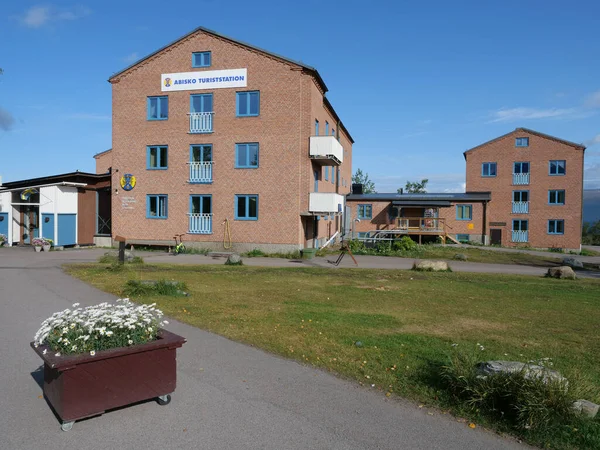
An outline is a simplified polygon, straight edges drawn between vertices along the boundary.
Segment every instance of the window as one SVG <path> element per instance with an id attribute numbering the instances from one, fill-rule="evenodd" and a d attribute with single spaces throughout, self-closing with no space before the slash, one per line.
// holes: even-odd
<path id="1" fill-rule="evenodd" d="M 514 220 L 513 221 L 513 231 L 521 231 L 525 232 L 528 231 L 528 221 L 526 220 L 520 220 L 516 219 Z"/>
<path id="2" fill-rule="evenodd" d="M 528 202 L 529 191 L 513 191 L 513 202 Z"/>
<path id="3" fill-rule="evenodd" d="M 335 130 L 336 129 L 332 128 L 331 133 L 332 136 L 335 136 Z"/>
<path id="4" fill-rule="evenodd" d="M 529 145 L 529 138 L 525 137 L 520 137 L 522 138 L 516 138 L 515 145 L 517 147 L 528 147 Z"/>
<path id="5" fill-rule="evenodd" d="M 205 144 L 201 145 L 190 145 L 190 162 L 197 163 L 208 163 L 212 162 L 212 144 Z"/>
<path id="6" fill-rule="evenodd" d="M 212 214 L 212 195 L 190 195 L 190 214 Z"/>
<path id="7" fill-rule="evenodd" d="M 235 195 L 235 220 L 258 220 L 258 195 Z"/>
<path id="8" fill-rule="evenodd" d="M 529 162 L 515 162 L 513 165 L 513 174 L 528 174 L 529 172 Z"/>
<path id="9" fill-rule="evenodd" d="M 470 240 L 470 235 L 468 234 L 457 234 L 455 239 L 462 243 L 468 243 Z"/>
<path id="10" fill-rule="evenodd" d="M 459 220 L 472 220 L 472 205 L 456 205 L 456 219 Z"/>
<path id="11" fill-rule="evenodd" d="M 564 160 L 551 160 L 549 163 L 549 175 L 565 175 L 566 171 L 566 161 Z"/>
<path id="12" fill-rule="evenodd" d="M 168 165 L 167 161 L 168 147 L 166 146 L 147 146 L 147 169 L 157 169 L 162 170 L 167 169 Z"/>
<path id="13" fill-rule="evenodd" d="M 564 205 L 565 203 L 565 190 L 549 190 L 548 201 L 549 204 L 554 205 Z"/>
<path id="14" fill-rule="evenodd" d="M 357 212 L 359 220 L 360 219 L 372 219 L 372 205 L 370 204 L 359 204 L 357 208 Z"/>
<path id="15" fill-rule="evenodd" d="M 329 135 L 329 124 L 327 120 L 325 123 L 325 136 Z"/>
<path id="16" fill-rule="evenodd" d="M 564 220 L 550 219 L 552 220 L 548 220 L 548 234 L 564 234 Z"/>
<path id="17" fill-rule="evenodd" d="M 319 121 L 315 119 L 315 135 L 318 136 L 319 134 Z"/>
<path id="18" fill-rule="evenodd" d="M 167 210 L 168 196 L 166 195 L 147 195 L 147 213 L 146 217 L 152 219 L 166 219 L 168 216 L 168 208 Z"/>
<path id="19" fill-rule="evenodd" d="M 188 233 L 197 234 L 212 234 L 212 195 L 190 195 L 188 222 Z"/>
<path id="20" fill-rule="evenodd" d="M 324 178 L 327 182 L 329 179 L 329 168 L 330 167 L 326 166 L 324 168 Z"/>
<path id="21" fill-rule="evenodd" d="M 331 180 L 332 184 L 336 185 L 335 184 L 335 182 L 336 174 L 335 176 L 336 168 L 334 167 L 332 167 L 331 172 Z"/>
<path id="22" fill-rule="evenodd" d="M 155 97 L 147 97 L 147 120 L 166 120 L 168 117 L 168 96 L 159 96 Z"/>
<path id="23" fill-rule="evenodd" d="M 497 164 L 494 162 L 487 162 L 482 164 L 482 176 L 485 177 L 495 177 L 496 175 L 496 170 Z"/>
<path id="24" fill-rule="evenodd" d="M 210 67 L 211 65 L 211 53 L 210 51 L 207 51 L 203 52 L 196 52 L 192 53 L 192 67 L 196 68 L 203 67 Z"/>
<path id="25" fill-rule="evenodd" d="M 236 145 L 236 153 L 235 168 L 259 168 L 259 143 L 241 143 Z"/>
<path id="26" fill-rule="evenodd" d="M 259 116 L 260 104 L 260 95 L 259 91 L 250 91 L 246 92 L 236 92 L 236 115 L 240 117 Z"/>
<path id="27" fill-rule="evenodd" d="M 190 113 L 204 113 L 213 112 L 213 94 L 191 94 L 190 97 Z"/>

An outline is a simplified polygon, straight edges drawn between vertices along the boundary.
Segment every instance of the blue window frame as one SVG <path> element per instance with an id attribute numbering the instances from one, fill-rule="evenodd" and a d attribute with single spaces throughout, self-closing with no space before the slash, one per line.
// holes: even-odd
<path id="1" fill-rule="evenodd" d="M 190 145 L 190 162 L 195 163 L 208 162 L 212 162 L 212 144 L 201 144 L 199 145 Z"/>
<path id="2" fill-rule="evenodd" d="M 566 174 L 566 161 L 564 160 L 553 160 L 549 161 L 549 175 L 557 176 L 561 176 Z"/>
<path id="3" fill-rule="evenodd" d="M 335 182 L 336 174 L 335 176 L 336 169 L 337 168 L 333 167 L 331 169 L 331 180 L 332 184 L 335 184 Z"/>
<path id="4" fill-rule="evenodd" d="M 497 166 L 497 162 L 484 162 L 486 163 L 482 163 L 482 177 L 495 177 L 497 173 L 496 170 Z"/>
<path id="5" fill-rule="evenodd" d="M 190 95 L 190 113 L 200 113 L 213 112 L 213 93 L 207 94 L 194 94 Z"/>
<path id="6" fill-rule="evenodd" d="M 456 205 L 456 219 L 459 220 L 472 220 L 472 205 Z"/>
<path id="7" fill-rule="evenodd" d="M 168 168 L 168 146 L 147 146 L 147 170 L 164 170 Z"/>
<path id="8" fill-rule="evenodd" d="M 319 122 L 316 118 L 315 120 L 315 135 L 318 136 L 319 134 Z"/>
<path id="9" fill-rule="evenodd" d="M 258 195 L 235 195 L 235 220 L 258 220 Z"/>
<path id="10" fill-rule="evenodd" d="M 515 190 L 517 191 L 513 191 L 513 202 L 528 202 L 529 200 L 529 191 L 525 190 Z"/>
<path id="11" fill-rule="evenodd" d="M 512 231 L 528 231 L 528 220 L 514 219 L 512 225 Z"/>
<path id="12" fill-rule="evenodd" d="M 529 145 L 529 138 L 527 137 L 522 137 L 520 138 L 516 138 L 515 142 L 515 146 L 518 147 L 528 147 Z"/>
<path id="13" fill-rule="evenodd" d="M 166 219 L 168 216 L 168 195 L 158 194 L 147 195 L 146 217 L 150 219 Z"/>
<path id="14" fill-rule="evenodd" d="M 331 135 L 334 136 L 335 136 L 335 130 L 333 127 L 331 130 Z"/>
<path id="15" fill-rule="evenodd" d="M 259 143 L 240 143 L 236 145 L 235 168 L 259 168 Z"/>
<path id="16" fill-rule="evenodd" d="M 326 166 L 324 168 L 324 180 L 327 181 L 329 180 L 329 168 L 330 167 Z"/>
<path id="17" fill-rule="evenodd" d="M 327 120 L 325 123 L 325 136 L 329 135 L 329 124 Z"/>
<path id="18" fill-rule="evenodd" d="M 457 234 L 456 236 L 456 240 L 463 243 L 468 243 L 470 240 L 470 235 L 468 234 Z"/>
<path id="19" fill-rule="evenodd" d="M 552 219 L 548 220 L 548 234 L 564 234 L 564 220 L 560 219 Z"/>
<path id="20" fill-rule="evenodd" d="M 189 210 L 190 214 L 212 214 L 212 195 L 190 195 L 190 201 Z"/>
<path id="21" fill-rule="evenodd" d="M 564 205 L 565 203 L 565 190 L 549 190 L 548 195 L 548 203 L 552 205 Z"/>
<path id="22" fill-rule="evenodd" d="M 260 112 L 260 91 L 248 91 L 246 92 L 236 92 L 236 115 L 240 117 L 259 116 Z"/>
<path id="23" fill-rule="evenodd" d="M 168 96 L 151 96 L 147 98 L 147 120 L 168 120 Z"/>
<path id="24" fill-rule="evenodd" d="M 203 52 L 196 52 L 192 53 L 192 67 L 196 68 L 203 67 L 211 67 L 211 51 L 205 51 Z"/>
<path id="25" fill-rule="evenodd" d="M 370 204 L 359 204 L 357 207 L 357 214 L 359 219 L 372 219 L 372 205 Z"/>
<path id="26" fill-rule="evenodd" d="M 530 167 L 529 162 L 515 162 L 513 165 L 513 174 L 525 174 L 529 173 L 530 169 Z"/>

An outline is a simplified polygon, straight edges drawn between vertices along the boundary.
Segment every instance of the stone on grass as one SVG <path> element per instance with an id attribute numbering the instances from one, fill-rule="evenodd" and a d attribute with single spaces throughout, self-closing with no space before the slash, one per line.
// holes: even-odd
<path id="1" fill-rule="evenodd" d="M 583 269 L 583 262 L 575 258 L 571 257 L 567 257 L 562 259 L 562 265 L 567 266 L 578 269 Z"/>
<path id="2" fill-rule="evenodd" d="M 240 265 L 242 264 L 242 260 L 240 256 L 240 255 L 234 253 L 234 254 L 229 255 L 225 263 L 225 264 L 230 265 Z"/>
<path id="3" fill-rule="evenodd" d="M 454 260 L 467 261 L 468 259 L 467 255 L 460 253 L 456 253 L 453 258 Z"/>
<path id="4" fill-rule="evenodd" d="M 573 408 L 575 412 L 592 419 L 596 416 L 600 408 L 600 405 L 594 403 L 586 400 L 581 399 L 573 402 Z"/>
<path id="5" fill-rule="evenodd" d="M 449 267 L 446 261 L 442 261 L 422 260 L 420 261 L 416 261 L 413 265 L 413 270 L 426 271 L 449 271 Z"/>
<path id="6" fill-rule="evenodd" d="M 133 252 L 133 251 L 128 250 L 124 250 L 124 258 L 125 262 L 131 262 L 133 261 L 135 256 Z M 109 251 L 111 252 L 107 252 L 103 255 L 114 257 L 118 259 L 119 255 L 119 251 Z"/>
<path id="7" fill-rule="evenodd" d="M 531 364 L 527 364 L 515 361 L 488 361 L 478 364 L 478 368 L 481 375 L 509 374 L 514 373 L 522 373 L 524 377 L 528 379 L 535 378 L 541 378 L 544 383 L 551 381 L 562 383 L 566 386 L 568 385 L 568 380 L 555 370 L 551 370 L 539 365 Z"/>
<path id="8" fill-rule="evenodd" d="M 559 267 L 549 268 L 546 275 L 547 277 L 563 279 L 571 279 L 576 280 L 576 275 L 572 268 L 567 266 L 561 266 Z"/>

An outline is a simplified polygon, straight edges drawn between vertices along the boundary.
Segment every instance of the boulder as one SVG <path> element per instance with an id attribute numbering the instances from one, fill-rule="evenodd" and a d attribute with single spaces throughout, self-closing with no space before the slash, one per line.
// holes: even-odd
<path id="1" fill-rule="evenodd" d="M 567 386 L 568 382 L 566 378 L 562 376 L 559 372 L 544 367 L 539 365 L 531 364 L 526 364 L 521 362 L 511 361 L 488 361 L 480 363 L 477 367 L 481 375 L 509 374 L 512 373 L 522 373 L 525 378 L 541 378 L 544 383 L 551 381 L 556 381 L 562 383 Z"/>
<path id="2" fill-rule="evenodd" d="M 460 253 L 458 253 L 454 255 L 453 259 L 456 260 L 463 261 L 467 261 L 468 259 L 467 255 Z"/>
<path id="3" fill-rule="evenodd" d="M 416 261 L 413 266 L 413 270 L 428 271 L 449 271 L 450 269 L 446 261 L 442 261 L 422 260 L 420 261 Z"/>
<path id="4" fill-rule="evenodd" d="M 135 256 L 133 252 L 133 251 L 128 250 L 124 250 L 124 256 L 125 262 L 132 262 Z M 110 251 L 112 252 L 107 252 L 103 255 L 107 256 L 111 256 L 114 257 L 118 259 L 119 255 L 119 251 Z"/>
<path id="5" fill-rule="evenodd" d="M 562 263 L 563 266 L 568 266 L 572 268 L 579 269 L 583 269 L 583 262 L 572 257 L 565 257 L 567 258 L 563 258 Z"/>
<path id="6" fill-rule="evenodd" d="M 600 408 L 600 405 L 594 403 L 586 400 L 581 399 L 573 402 L 573 408 L 575 411 L 577 413 L 592 419 L 596 416 Z"/>
<path id="7" fill-rule="evenodd" d="M 242 260 L 240 256 L 240 255 L 234 253 L 234 254 L 229 255 L 227 259 L 225 264 L 230 265 L 240 265 L 242 264 Z"/>
<path id="8" fill-rule="evenodd" d="M 564 279 L 576 279 L 575 273 L 571 267 L 565 266 L 561 266 L 559 267 L 549 268 L 546 276 L 548 277 Z"/>

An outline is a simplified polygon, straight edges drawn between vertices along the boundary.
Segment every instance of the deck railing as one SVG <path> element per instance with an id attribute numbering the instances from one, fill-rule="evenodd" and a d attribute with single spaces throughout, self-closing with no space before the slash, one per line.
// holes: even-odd
<path id="1" fill-rule="evenodd" d="M 523 242 L 528 242 L 528 231 L 512 231 L 512 242 L 522 243 Z"/>
<path id="2" fill-rule="evenodd" d="M 213 118 L 214 112 L 201 112 L 199 113 L 189 113 L 190 133 L 211 133 L 213 130 Z"/>
<path id="3" fill-rule="evenodd" d="M 529 181 L 530 175 L 529 173 L 513 173 L 513 185 L 529 185 Z"/>
<path id="4" fill-rule="evenodd" d="M 445 218 L 434 218 L 412 217 L 405 218 L 397 218 L 397 229 L 418 232 L 418 231 L 425 232 L 445 232 Z"/>
<path id="5" fill-rule="evenodd" d="M 514 202 L 513 200 L 512 205 L 512 213 L 517 214 L 528 214 L 529 212 L 529 203 L 528 201 L 522 202 Z"/>
<path id="6" fill-rule="evenodd" d="M 209 162 L 189 162 L 189 169 L 190 170 L 189 177 L 189 183 L 210 183 L 213 181 L 212 177 L 212 173 L 213 161 Z"/>
<path id="7" fill-rule="evenodd" d="M 212 234 L 212 218 L 213 214 L 197 214 L 189 213 L 189 227 L 188 232 L 191 234 Z"/>

